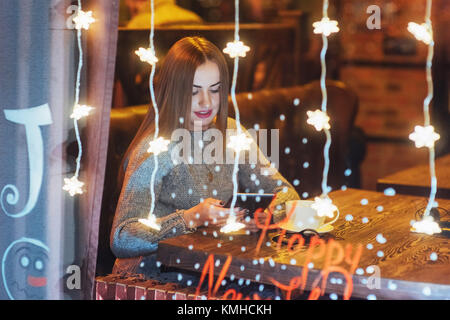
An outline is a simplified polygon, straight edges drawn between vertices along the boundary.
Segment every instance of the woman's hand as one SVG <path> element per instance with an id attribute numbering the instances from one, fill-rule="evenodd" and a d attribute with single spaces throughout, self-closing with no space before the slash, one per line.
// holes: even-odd
<path id="1" fill-rule="evenodd" d="M 202 202 L 195 206 L 189 209 L 184 211 L 184 219 L 187 225 L 192 228 L 201 226 L 206 224 L 205 223 L 214 225 L 221 226 L 225 225 L 229 216 L 230 208 L 224 208 L 224 202 L 220 200 L 211 198 L 207 198 Z M 241 208 L 234 208 L 235 213 L 238 221 L 244 218 L 244 214 L 247 212 Z"/>
<path id="2" fill-rule="evenodd" d="M 245 224 L 246 226 L 246 230 L 250 231 L 251 232 L 257 232 L 262 229 L 261 227 L 266 225 L 266 221 L 269 217 L 270 213 L 265 210 L 257 214 L 255 214 L 255 218 L 246 217 L 241 221 L 240 222 Z M 258 218 L 258 224 L 254 219 Z"/>

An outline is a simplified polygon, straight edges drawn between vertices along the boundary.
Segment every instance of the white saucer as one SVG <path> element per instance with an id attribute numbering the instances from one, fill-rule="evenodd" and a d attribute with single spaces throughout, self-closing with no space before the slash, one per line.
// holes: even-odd
<path id="1" fill-rule="evenodd" d="M 300 228 L 292 225 L 286 224 L 284 225 L 280 225 L 281 228 L 292 232 L 300 232 L 306 229 L 304 228 Z M 335 229 L 334 228 L 332 225 L 324 225 L 315 230 L 317 233 L 322 234 L 330 232 Z"/>
<path id="2" fill-rule="evenodd" d="M 334 227 L 331 225 L 326 225 L 322 226 L 315 230 L 320 234 L 327 233 L 332 231 L 333 229 L 334 231 Z"/>

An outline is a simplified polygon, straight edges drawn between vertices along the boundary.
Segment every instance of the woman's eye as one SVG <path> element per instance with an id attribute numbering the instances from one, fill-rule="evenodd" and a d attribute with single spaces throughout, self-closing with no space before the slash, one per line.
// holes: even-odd
<path id="1" fill-rule="evenodd" d="M 212 89 L 211 92 L 214 93 L 218 93 L 219 92 L 219 88 L 215 89 Z"/>
<path id="2" fill-rule="evenodd" d="M 198 91 L 193 91 L 192 95 L 194 96 L 194 95 L 198 94 Z"/>

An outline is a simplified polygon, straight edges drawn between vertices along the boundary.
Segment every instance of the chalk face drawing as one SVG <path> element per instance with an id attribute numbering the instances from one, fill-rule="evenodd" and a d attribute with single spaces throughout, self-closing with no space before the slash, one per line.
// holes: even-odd
<path id="1" fill-rule="evenodd" d="M 15 185 L 9 184 L 3 187 L 0 196 L 0 202 L 3 212 L 8 216 L 14 218 L 19 218 L 25 216 L 31 212 L 36 205 L 42 184 L 44 168 L 44 146 L 42 134 L 40 126 L 49 125 L 52 123 L 50 108 L 48 104 L 44 104 L 33 108 L 13 110 L 4 109 L 5 118 L 11 122 L 25 126 L 26 136 L 26 140 L 28 148 L 29 172 L 29 192 L 28 200 L 24 208 L 20 211 L 16 213 L 11 213 L 8 209 L 7 205 L 12 206 L 17 205 L 19 198 L 19 191 Z"/>
<path id="2" fill-rule="evenodd" d="M 49 248 L 39 240 L 25 237 L 11 243 L 5 251 L 2 260 L 2 276 L 3 284 L 8 296 L 12 300 L 26 300 L 30 299 L 35 300 L 40 300 L 45 298 L 48 284 L 46 275 L 48 263 L 48 256 Z"/>

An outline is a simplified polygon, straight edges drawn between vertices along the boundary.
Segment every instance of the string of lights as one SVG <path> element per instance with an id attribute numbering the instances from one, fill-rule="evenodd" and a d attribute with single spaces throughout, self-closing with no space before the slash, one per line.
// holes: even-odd
<path id="1" fill-rule="evenodd" d="M 326 84 L 326 55 L 328 48 L 328 36 L 339 31 L 338 22 L 334 20 L 329 19 L 328 14 L 329 0 L 324 0 L 323 3 L 322 14 L 323 16 L 321 20 L 313 23 L 314 31 L 315 34 L 321 34 L 323 45 L 320 55 L 321 65 L 321 76 L 320 83 L 322 98 L 321 110 L 307 111 L 307 123 L 314 126 L 317 131 L 325 130 L 326 138 L 326 142 L 324 146 L 324 167 L 321 187 L 322 189 L 322 195 L 319 197 L 315 197 L 314 204 L 312 204 L 312 208 L 316 210 L 319 217 L 326 216 L 331 218 L 334 216 L 334 212 L 339 209 L 332 203 L 332 200 L 328 197 L 329 189 L 327 184 L 329 167 L 330 166 L 329 151 L 332 142 L 330 130 L 329 117 L 327 114 L 327 106 L 328 100 Z"/>
<path id="2" fill-rule="evenodd" d="M 236 221 L 236 218 L 234 210 L 237 198 L 238 184 L 237 178 L 239 169 L 238 164 L 240 153 L 241 151 L 250 149 L 251 139 L 249 138 L 242 132 L 240 124 L 240 115 L 235 93 L 238 73 L 239 57 L 245 57 L 250 48 L 240 41 L 239 34 L 239 0 L 235 0 L 235 24 L 234 41 L 227 43 L 227 47 L 222 51 L 227 54 L 232 58 L 234 58 L 234 66 L 232 82 L 230 95 L 234 107 L 237 133 L 235 136 L 230 136 L 230 141 L 227 146 L 235 151 L 232 181 L 233 181 L 233 195 L 230 207 L 230 213 L 225 226 L 221 228 L 220 232 L 227 233 L 237 231 L 245 227 L 245 225 Z"/>
<path id="3" fill-rule="evenodd" d="M 156 69 L 156 64 L 158 60 L 155 53 L 154 40 L 154 0 L 150 0 L 151 10 L 151 24 L 149 40 L 150 46 L 148 49 L 140 48 L 135 53 L 140 57 L 141 61 L 148 62 L 151 66 L 151 70 L 149 82 L 149 87 L 152 105 L 154 110 L 155 116 L 154 123 L 155 121 L 155 128 L 153 140 L 149 144 L 148 152 L 154 154 L 154 168 L 151 177 L 150 187 L 151 197 L 151 205 L 147 219 L 139 219 L 140 222 L 155 230 L 160 230 L 161 226 L 156 220 L 156 216 L 154 215 L 155 201 L 156 203 L 154 187 L 156 175 L 158 170 L 158 155 L 162 152 L 167 151 L 170 141 L 162 137 L 158 137 L 159 133 L 159 112 L 155 96 L 154 87 L 154 77 Z"/>
<path id="4" fill-rule="evenodd" d="M 72 196 L 83 193 L 83 189 L 84 183 L 78 180 L 82 153 L 82 144 L 78 125 L 78 121 L 82 118 L 88 116 L 93 109 L 91 106 L 79 104 L 80 96 L 80 91 L 81 73 L 83 66 L 82 30 L 83 29 L 88 30 L 91 23 L 95 22 L 91 11 L 85 12 L 82 9 L 81 0 L 78 0 L 78 10 L 73 20 L 74 26 L 77 31 L 77 42 L 79 53 L 79 60 L 76 79 L 75 92 L 75 98 L 73 111 L 70 117 L 74 122 L 75 133 L 78 146 L 78 155 L 76 159 L 76 168 L 74 176 L 71 178 L 64 178 L 64 183 L 63 190 L 67 191 Z"/>
<path id="5" fill-rule="evenodd" d="M 432 63 L 434 55 L 434 40 L 431 14 L 432 16 L 432 0 L 427 0 L 425 18 L 425 22 L 419 25 L 413 22 L 409 22 L 408 27 L 408 31 L 412 33 L 418 41 L 421 41 L 428 46 L 428 51 L 426 63 L 426 76 L 428 93 L 423 103 L 424 121 L 424 126 L 415 126 L 415 131 L 408 136 L 414 142 L 417 148 L 427 147 L 429 150 L 429 163 L 431 182 L 430 195 L 428 201 L 422 220 L 414 223 L 411 229 L 414 232 L 432 234 L 441 232 L 440 227 L 430 214 L 431 209 L 435 206 L 435 199 L 437 191 L 437 180 L 435 166 L 435 151 L 434 144 L 441 136 L 434 131 L 434 127 L 431 125 L 429 108 L 434 95 L 433 81 L 432 76 Z"/>
<path id="6" fill-rule="evenodd" d="M 431 209 L 436 206 L 437 180 L 435 166 L 435 151 L 434 144 L 440 137 L 431 124 L 430 117 L 430 106 L 434 93 L 432 77 L 432 62 L 434 54 L 434 41 L 431 15 L 432 11 L 432 0 L 427 0 L 425 18 L 425 22 L 421 24 L 410 22 L 407 30 L 412 33 L 418 41 L 425 43 L 428 47 L 428 53 L 426 63 L 426 76 L 428 93 L 423 103 L 424 121 L 424 126 L 416 125 L 414 131 L 409 136 L 417 148 L 427 147 L 429 151 L 429 164 L 431 180 L 430 196 L 422 220 L 414 223 L 411 230 L 430 234 L 440 232 L 440 228 L 430 215 Z M 330 189 L 327 184 L 330 163 L 329 152 L 332 141 L 330 130 L 330 119 L 327 113 L 328 98 L 326 84 L 326 55 L 328 48 L 328 37 L 334 33 L 339 32 L 338 22 L 328 17 L 329 0 L 323 0 L 322 19 L 313 23 L 314 34 L 321 34 L 323 43 L 320 55 L 321 67 L 320 85 L 322 96 L 321 110 L 307 111 L 307 123 L 313 126 L 318 131 L 324 131 L 327 139 L 323 149 L 324 159 L 324 166 L 321 186 L 322 192 L 321 197 L 315 197 L 315 203 L 311 206 L 317 210 L 318 216 L 326 216 L 332 218 L 338 209 L 328 196 Z M 250 149 L 251 139 L 241 130 L 239 109 L 236 98 L 236 88 L 239 65 L 239 58 L 245 57 L 250 48 L 240 41 L 239 32 L 239 0 L 235 0 L 235 17 L 234 40 L 228 43 L 223 52 L 229 55 L 234 61 L 233 76 L 230 94 L 235 113 L 236 123 L 236 135 L 230 137 L 227 147 L 235 151 L 233 174 L 233 195 L 227 224 L 220 230 L 225 233 L 240 230 L 245 225 L 237 222 L 234 210 L 237 199 L 238 184 L 237 180 L 239 168 L 238 164 L 241 151 Z M 83 193 L 84 183 L 78 179 L 79 177 L 83 148 L 80 136 L 78 121 L 89 115 L 94 108 L 88 105 L 80 104 L 80 88 L 83 63 L 82 30 L 87 30 L 94 21 L 91 11 L 83 12 L 81 0 L 78 0 L 78 10 L 73 19 L 74 26 L 77 31 L 77 43 L 79 54 L 79 59 L 76 78 L 74 106 L 70 117 L 73 121 L 78 148 L 75 173 L 71 178 L 64 178 L 64 184 L 63 189 L 73 196 Z M 167 151 L 170 141 L 159 136 L 159 111 L 156 101 L 153 83 L 156 69 L 157 58 L 155 53 L 154 40 L 154 0 L 150 0 L 151 9 L 150 48 L 140 48 L 135 52 L 141 60 L 150 64 L 151 68 L 149 83 L 150 96 L 155 115 L 155 129 L 153 139 L 149 144 L 148 152 L 154 154 L 154 167 L 151 177 L 151 203 L 148 218 L 138 220 L 157 231 L 161 228 L 153 214 L 156 200 L 154 188 L 155 180 L 158 169 L 158 155 L 162 152 Z"/>

